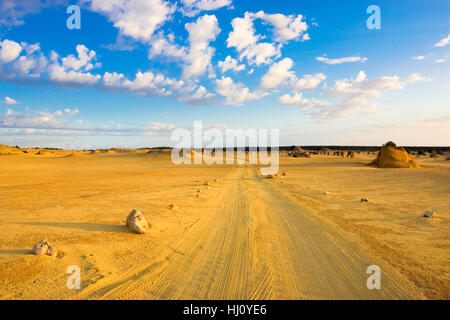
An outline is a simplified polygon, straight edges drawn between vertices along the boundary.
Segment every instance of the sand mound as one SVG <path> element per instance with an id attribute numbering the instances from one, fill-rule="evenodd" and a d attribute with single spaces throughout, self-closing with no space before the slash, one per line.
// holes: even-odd
<path id="1" fill-rule="evenodd" d="M 0 154 L 22 154 L 24 153 L 23 150 L 18 147 L 11 147 L 6 145 L 0 144 Z"/>
<path id="2" fill-rule="evenodd" d="M 133 232 L 138 234 L 142 234 L 147 233 L 149 228 L 150 228 L 145 218 L 140 211 L 133 209 L 127 218 L 126 223 L 127 227 Z"/>
<path id="3" fill-rule="evenodd" d="M 378 154 L 377 158 L 370 163 L 369 165 L 379 168 L 420 168 L 421 166 L 408 154 L 404 148 L 398 147 L 393 143 L 389 142 L 382 147 Z"/>
<path id="4" fill-rule="evenodd" d="M 36 243 L 32 250 L 33 254 L 38 255 L 44 255 L 46 254 L 51 256 L 54 257 L 57 255 L 57 250 L 53 247 L 50 244 L 47 239 L 42 239 Z"/>

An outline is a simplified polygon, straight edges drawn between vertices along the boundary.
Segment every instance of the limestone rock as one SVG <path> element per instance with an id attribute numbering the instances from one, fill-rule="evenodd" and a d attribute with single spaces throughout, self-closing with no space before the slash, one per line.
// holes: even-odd
<path id="1" fill-rule="evenodd" d="M 54 257 L 57 255 L 57 251 L 56 248 L 52 247 L 48 241 L 47 239 L 42 239 L 35 244 L 32 250 L 33 254 L 38 255 L 48 255 Z"/>
<path id="2" fill-rule="evenodd" d="M 424 217 L 429 218 L 433 218 L 437 216 L 435 212 L 431 211 L 425 211 L 423 215 Z"/>
<path id="3" fill-rule="evenodd" d="M 133 209 L 127 218 L 126 223 L 127 227 L 133 232 L 139 234 L 143 234 L 147 233 L 150 227 L 142 213 L 140 211 Z"/>

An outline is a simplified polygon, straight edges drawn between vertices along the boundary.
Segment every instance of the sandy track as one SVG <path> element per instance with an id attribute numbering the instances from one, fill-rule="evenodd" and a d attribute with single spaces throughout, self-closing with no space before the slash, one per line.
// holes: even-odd
<path id="1" fill-rule="evenodd" d="M 180 236 L 170 238 L 154 251 L 153 258 L 147 262 L 119 275 L 101 280 L 83 289 L 75 298 L 92 299 L 319 299 L 352 299 L 423 298 L 420 294 L 394 271 L 382 265 L 382 290 L 369 290 L 366 286 L 367 275 L 366 270 L 369 265 L 377 263 L 364 256 L 359 249 L 353 246 L 317 217 L 312 216 L 277 189 L 273 182 L 259 177 L 255 168 L 235 168 L 223 182 L 217 203 Z"/>

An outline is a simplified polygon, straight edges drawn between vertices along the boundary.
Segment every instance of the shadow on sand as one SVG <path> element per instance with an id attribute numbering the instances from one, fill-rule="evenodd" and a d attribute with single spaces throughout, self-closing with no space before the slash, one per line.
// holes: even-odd
<path id="1" fill-rule="evenodd" d="M 62 222 L 25 222 L 21 223 L 16 223 L 18 224 L 36 226 L 43 226 L 52 227 L 65 228 L 82 230 L 86 231 L 111 232 L 123 232 L 127 233 L 129 232 L 126 226 L 124 225 L 109 224 L 89 223 Z"/>
<path id="2" fill-rule="evenodd" d="M 0 255 L 12 255 L 10 254 L 25 255 L 32 254 L 32 250 L 22 249 L 0 249 Z"/>

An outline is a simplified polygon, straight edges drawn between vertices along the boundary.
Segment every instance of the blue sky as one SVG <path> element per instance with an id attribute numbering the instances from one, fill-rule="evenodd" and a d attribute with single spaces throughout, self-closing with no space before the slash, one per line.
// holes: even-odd
<path id="1" fill-rule="evenodd" d="M 450 145 L 449 74 L 449 1 L 334 1 L 316 0 L 312 1 L 164 0 L 131 1 L 119 0 L 47 1 L 29 0 L 21 1 L 1 0 L 0 8 L 0 143 L 25 146 L 47 146 L 71 148 L 132 147 L 173 145 L 169 134 L 178 127 L 190 128 L 200 119 L 206 127 L 231 128 L 279 129 L 281 145 L 379 145 L 391 139 L 402 145 Z M 66 7 L 75 3 L 81 7 L 81 30 L 68 30 Z M 367 29 L 367 8 L 374 4 L 380 7 L 381 29 Z"/>

